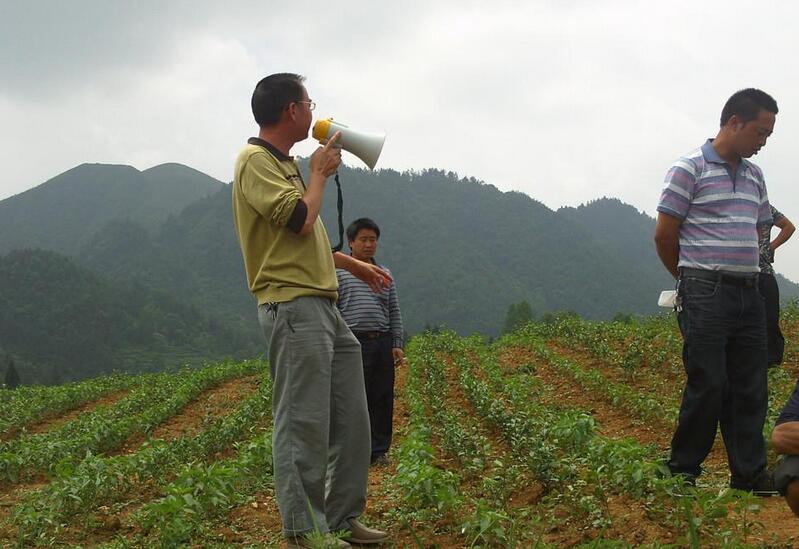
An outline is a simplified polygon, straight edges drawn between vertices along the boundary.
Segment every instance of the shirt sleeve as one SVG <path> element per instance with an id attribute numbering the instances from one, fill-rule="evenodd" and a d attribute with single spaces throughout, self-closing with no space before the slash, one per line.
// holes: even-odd
<path id="1" fill-rule="evenodd" d="M 656 210 L 682 220 L 686 218 L 695 192 L 696 178 L 696 165 L 688 159 L 679 159 L 666 174 L 663 190 Z"/>
<path id="2" fill-rule="evenodd" d="M 771 207 L 768 198 L 766 186 L 761 172 L 758 169 L 758 174 L 760 182 L 760 202 L 758 212 L 758 216 L 757 225 L 773 225 L 774 221 L 772 216 Z"/>
<path id="3" fill-rule="evenodd" d="M 253 154 L 248 161 L 244 169 L 245 173 L 241 180 L 241 187 L 242 193 L 247 202 L 262 216 L 278 226 L 285 226 L 289 221 L 302 194 L 268 158 L 265 154 Z"/>
<path id="4" fill-rule="evenodd" d="M 343 312 L 346 308 L 349 295 L 349 286 L 346 280 L 346 275 L 347 271 L 336 267 L 336 273 L 338 284 L 338 296 L 336 304 L 339 310 Z"/>
<path id="5" fill-rule="evenodd" d="M 792 394 L 784 407 L 775 423 L 775 426 L 787 422 L 799 421 L 799 382 L 798 382 Z"/>
<path id="6" fill-rule="evenodd" d="M 774 224 L 776 224 L 785 217 L 785 216 L 772 205 L 770 205 L 770 208 Z"/>
<path id="7" fill-rule="evenodd" d="M 396 283 L 393 281 L 389 289 L 389 315 L 390 327 L 392 335 L 392 347 L 397 348 L 404 348 L 404 332 L 402 319 L 401 315 L 396 287 Z"/>

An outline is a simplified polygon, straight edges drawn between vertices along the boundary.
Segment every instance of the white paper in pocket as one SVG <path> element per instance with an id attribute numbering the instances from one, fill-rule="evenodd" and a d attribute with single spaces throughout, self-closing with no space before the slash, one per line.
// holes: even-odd
<path id="1" fill-rule="evenodd" d="M 666 290 L 661 292 L 658 301 L 658 306 L 666 308 L 674 308 L 676 304 L 676 298 L 677 294 L 676 290 Z"/>

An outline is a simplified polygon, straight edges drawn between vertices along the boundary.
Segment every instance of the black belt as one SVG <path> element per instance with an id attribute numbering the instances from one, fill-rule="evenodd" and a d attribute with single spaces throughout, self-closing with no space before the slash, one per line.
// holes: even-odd
<path id="1" fill-rule="evenodd" d="M 758 274 L 756 273 L 745 275 L 736 275 L 726 274 L 720 271 L 714 271 L 701 269 L 687 268 L 680 268 L 680 274 L 681 278 L 688 277 L 714 281 L 723 284 L 736 286 L 744 288 L 755 288 L 758 284 Z"/>
<path id="2" fill-rule="evenodd" d="M 357 339 L 371 340 L 389 336 L 391 332 L 369 331 L 357 331 L 353 333 Z"/>

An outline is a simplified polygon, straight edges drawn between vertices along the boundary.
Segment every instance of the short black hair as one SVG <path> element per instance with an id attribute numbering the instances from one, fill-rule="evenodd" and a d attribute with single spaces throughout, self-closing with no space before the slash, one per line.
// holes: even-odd
<path id="1" fill-rule="evenodd" d="M 374 231 L 379 240 L 380 234 L 380 230 L 377 224 L 371 218 L 359 218 L 354 221 L 348 226 L 346 231 L 348 242 L 354 241 L 359 231 L 365 229 L 369 229 Z"/>
<path id="2" fill-rule="evenodd" d="M 737 92 L 730 97 L 723 108 L 719 125 L 724 126 L 733 115 L 737 115 L 740 120 L 745 123 L 757 118 L 761 110 L 765 110 L 776 115 L 778 112 L 777 102 L 767 93 L 755 88 L 747 88 Z"/>
<path id="3" fill-rule="evenodd" d="M 277 73 L 266 77 L 258 82 L 252 95 L 251 104 L 252 110 L 256 123 L 261 127 L 270 126 L 279 122 L 282 112 L 289 104 L 303 99 L 302 89 L 305 78 L 301 75 L 290 73 Z"/>

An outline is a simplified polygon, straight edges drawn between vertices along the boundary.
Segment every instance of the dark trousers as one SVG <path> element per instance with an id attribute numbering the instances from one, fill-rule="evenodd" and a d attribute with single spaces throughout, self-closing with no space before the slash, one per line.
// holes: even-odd
<path id="1" fill-rule="evenodd" d="M 371 426 L 371 452 L 372 460 L 388 452 L 392 437 L 394 390 L 394 364 L 392 350 L 392 339 L 390 333 L 383 336 L 370 339 L 360 337 L 367 401 Z"/>
<path id="2" fill-rule="evenodd" d="M 760 274 L 759 279 L 759 284 L 761 293 L 765 299 L 765 308 L 768 355 L 768 366 L 778 365 L 782 363 L 784 351 L 784 338 L 779 325 L 780 305 L 779 288 L 774 274 Z"/>
<path id="3" fill-rule="evenodd" d="M 677 318 L 684 338 L 683 361 L 687 377 L 676 431 L 672 439 L 669 466 L 673 473 L 686 473 L 697 477 L 701 471 L 700 467 L 712 447 L 719 423 L 726 447 L 731 475 L 731 486 L 742 489 L 751 486 L 766 468 L 766 448 L 762 433 L 767 409 L 767 361 L 764 301 L 756 284 L 746 287 L 692 277 L 681 277 L 679 289 L 682 309 Z"/>

